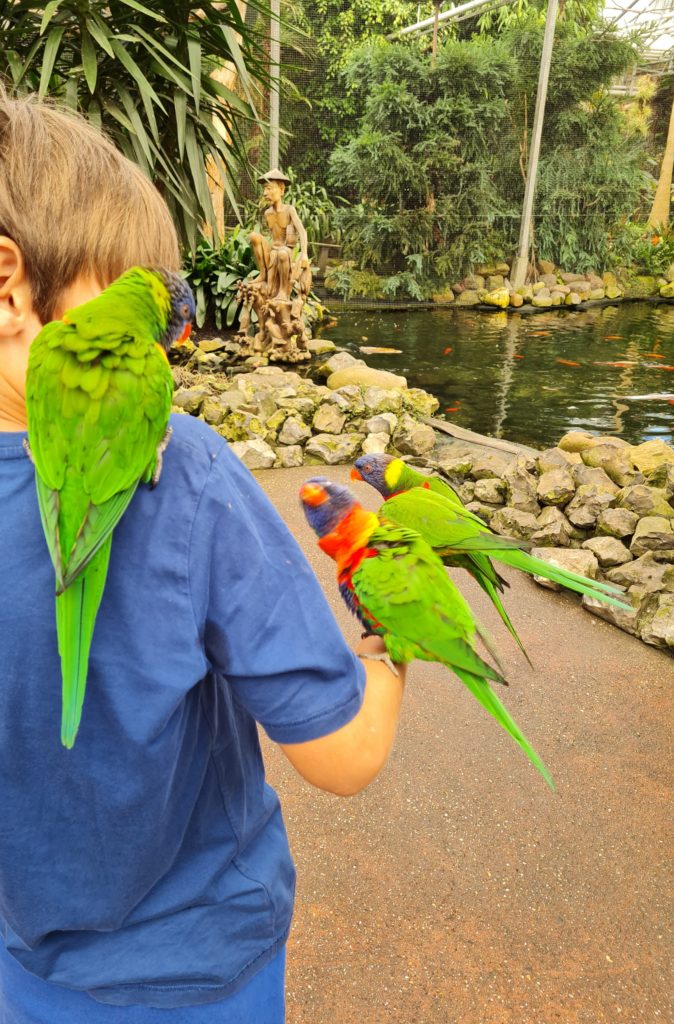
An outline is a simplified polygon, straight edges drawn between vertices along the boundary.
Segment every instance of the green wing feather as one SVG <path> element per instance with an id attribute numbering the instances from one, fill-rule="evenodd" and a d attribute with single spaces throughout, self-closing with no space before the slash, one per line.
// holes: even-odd
<path id="1" fill-rule="evenodd" d="M 67 748 L 73 745 L 81 717 L 91 642 L 109 563 L 111 536 L 141 481 L 150 480 L 155 465 L 157 448 L 165 433 L 169 417 L 173 384 L 167 360 L 155 344 L 158 309 L 145 293 L 141 299 L 117 287 L 67 314 L 67 320 L 46 324 L 31 346 L 26 389 L 29 441 L 36 472 L 36 486 L 41 519 L 56 578 L 56 616 L 63 685 L 62 741 Z"/>
<path id="2" fill-rule="evenodd" d="M 393 661 L 406 662 L 415 658 L 443 663 L 455 673 L 485 708 L 519 745 L 550 786 L 554 788 L 550 774 L 539 756 L 489 686 L 487 680 L 503 681 L 501 674 L 481 659 L 472 646 L 475 624 L 471 610 L 458 589 L 448 577 L 441 562 L 425 542 L 413 532 L 380 519 L 381 526 L 368 539 L 367 547 L 377 551 L 377 557 L 364 558 L 351 577 L 354 591 L 360 603 L 384 628 L 384 643 Z"/>

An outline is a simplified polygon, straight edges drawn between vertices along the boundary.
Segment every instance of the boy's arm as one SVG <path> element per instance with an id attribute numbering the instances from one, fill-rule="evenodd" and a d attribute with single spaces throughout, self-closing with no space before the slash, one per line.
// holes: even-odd
<path id="1" fill-rule="evenodd" d="M 395 737 L 404 687 L 406 666 L 396 666 L 398 676 L 394 675 L 384 662 L 366 658 L 364 662 L 366 673 L 366 682 L 363 702 L 358 712 L 352 720 L 331 734 L 302 743 L 279 744 L 293 766 L 306 781 L 319 788 L 341 796 L 354 795 L 366 787 L 377 775 L 387 760 Z M 356 653 L 360 655 L 385 653 L 384 644 L 379 637 L 369 636 L 358 643 Z"/>

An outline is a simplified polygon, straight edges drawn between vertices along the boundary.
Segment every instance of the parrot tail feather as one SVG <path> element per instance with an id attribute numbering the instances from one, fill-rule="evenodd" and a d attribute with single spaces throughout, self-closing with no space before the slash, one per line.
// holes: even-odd
<path id="1" fill-rule="evenodd" d="M 546 766 L 507 711 L 490 688 L 487 682 L 483 679 L 454 667 L 454 671 L 461 680 L 480 703 L 518 744 L 531 762 L 537 768 L 550 788 L 554 791 L 555 787 L 552 777 Z"/>
<path id="2" fill-rule="evenodd" d="M 621 610 L 631 612 L 632 608 L 628 601 L 620 599 L 626 589 L 618 585 L 600 582 L 566 570 L 523 552 L 504 552 L 497 555 L 500 561 L 533 575 L 541 576 L 576 592 L 587 595 L 599 601 L 613 606 Z"/>
<path id="3" fill-rule="evenodd" d="M 62 685 L 61 743 L 69 750 L 73 747 L 80 723 L 87 681 L 89 657 L 95 622 L 105 583 L 112 539 L 108 537 L 103 546 L 92 559 L 83 573 L 56 598 L 56 619 L 59 651 L 61 659 Z"/>

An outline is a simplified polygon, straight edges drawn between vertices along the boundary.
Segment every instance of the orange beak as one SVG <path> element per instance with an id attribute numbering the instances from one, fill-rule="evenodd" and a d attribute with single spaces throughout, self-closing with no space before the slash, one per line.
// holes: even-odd
<path id="1" fill-rule="evenodd" d="M 324 503 L 327 499 L 327 494 L 324 488 L 319 485 L 306 482 L 300 489 L 300 497 L 302 502 L 307 505 L 314 507 Z"/>
<path id="2" fill-rule="evenodd" d="M 192 324 L 190 322 L 186 323 L 184 330 L 176 343 L 178 345 L 183 344 L 190 336 L 192 328 Z"/>
<path id="3" fill-rule="evenodd" d="M 351 480 L 356 481 L 363 481 L 363 478 L 359 470 L 355 467 L 351 468 L 350 476 Z"/>

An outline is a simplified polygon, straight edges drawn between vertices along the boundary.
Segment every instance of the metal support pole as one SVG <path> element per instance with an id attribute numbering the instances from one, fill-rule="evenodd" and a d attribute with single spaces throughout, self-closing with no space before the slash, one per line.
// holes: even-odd
<path id="1" fill-rule="evenodd" d="M 550 66 L 558 6 L 558 0 L 548 0 L 548 5 L 539 76 L 528 164 L 519 240 L 518 253 L 513 263 L 510 281 L 514 289 L 520 288 L 525 283 L 529 256 L 529 245 L 541 139 L 543 126 Z"/>
<path id="2" fill-rule="evenodd" d="M 269 148 L 269 169 L 278 168 L 279 162 L 280 89 L 280 0 L 270 0 L 270 52 L 269 85 L 270 94 L 269 109 L 270 125 Z"/>

